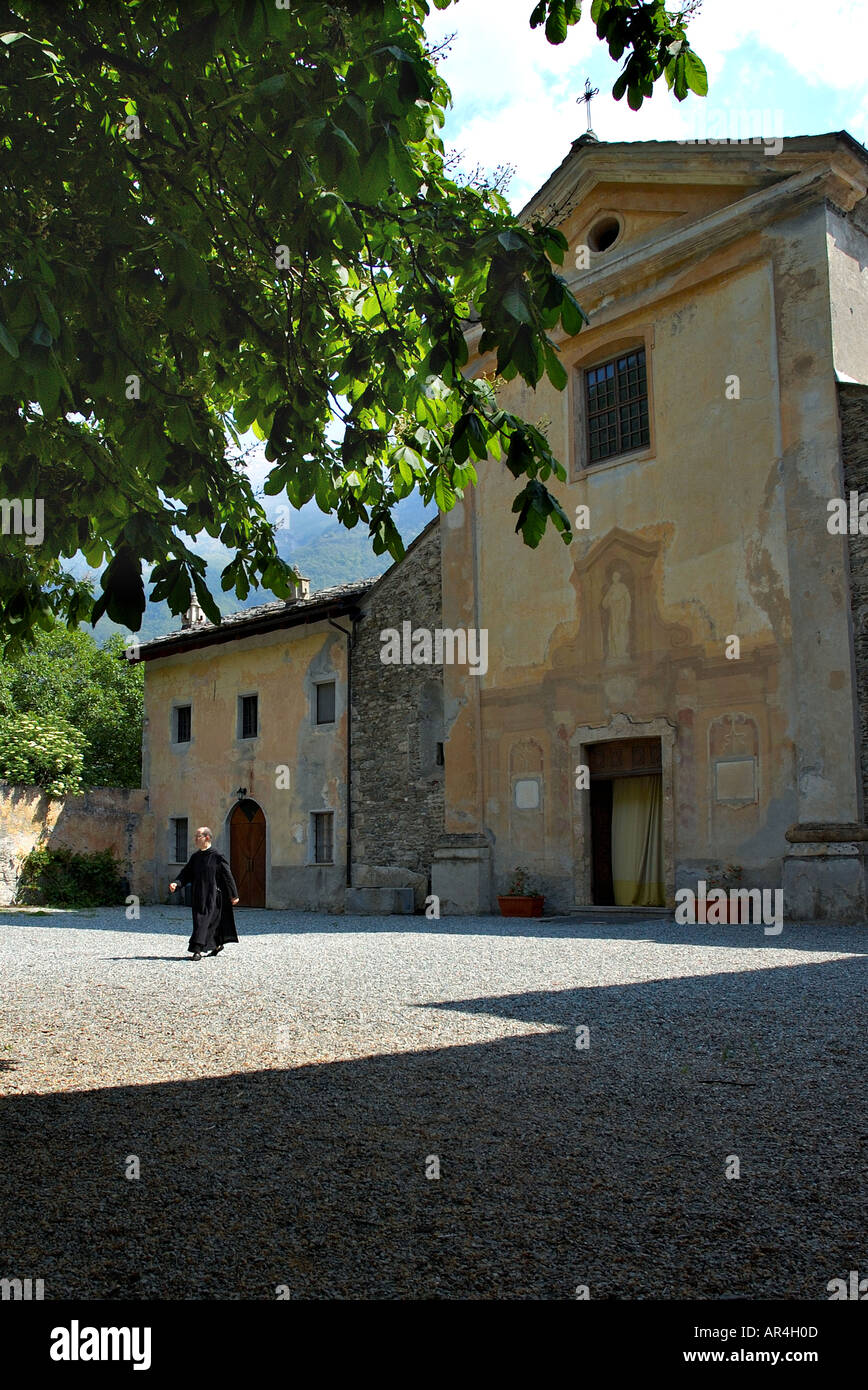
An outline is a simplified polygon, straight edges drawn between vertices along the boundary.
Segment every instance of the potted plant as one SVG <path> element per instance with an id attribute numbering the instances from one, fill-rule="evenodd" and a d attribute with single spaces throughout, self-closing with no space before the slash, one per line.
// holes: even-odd
<path id="1" fill-rule="evenodd" d="M 529 887 L 529 873 L 527 869 L 519 867 L 514 870 L 507 894 L 498 896 L 499 907 L 502 915 L 520 917 L 538 917 L 542 914 L 544 895 L 533 892 Z"/>
<path id="2" fill-rule="evenodd" d="M 743 870 L 741 865 L 734 863 L 725 864 L 720 861 L 714 861 L 707 866 L 707 876 L 706 897 L 714 890 L 721 890 L 727 894 L 727 901 L 723 903 L 716 899 L 709 906 L 714 908 L 718 923 L 730 922 L 737 923 L 741 921 L 740 909 L 742 905 L 738 902 L 733 903 L 729 896 L 730 889 L 739 886 Z M 707 921 L 707 906 L 703 905 L 701 916 L 697 914 L 700 921 Z"/>

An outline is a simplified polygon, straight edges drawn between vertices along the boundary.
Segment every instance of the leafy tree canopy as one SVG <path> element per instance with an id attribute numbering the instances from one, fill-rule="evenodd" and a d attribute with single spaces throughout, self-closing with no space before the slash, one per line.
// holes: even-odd
<path id="1" fill-rule="evenodd" d="M 555 227 L 521 225 L 497 191 L 459 184 L 447 175 L 440 133 L 450 95 L 425 40 L 426 0 L 284 0 L 20 0 L 5 9 L 0 58 L 0 493 L 7 499 L 44 499 L 44 534 L 0 535 L 0 636 L 17 647 L 38 628 L 108 616 L 136 632 L 145 606 L 144 569 L 152 598 L 181 613 L 194 589 L 209 618 L 220 619 L 190 540 L 203 530 L 235 550 L 220 582 L 243 600 L 254 581 L 284 597 L 292 574 L 276 552 L 272 530 L 233 451 L 244 431 L 255 430 L 273 467 L 265 491 L 299 506 L 311 498 L 349 527 L 365 523 L 378 553 L 403 554 L 391 508 L 414 489 L 446 511 L 476 478 L 476 464 L 490 454 L 519 480 L 516 529 L 535 547 L 550 520 L 568 542 L 569 520 L 545 482 L 566 476 L 540 431 L 499 406 L 489 382 L 465 379 L 467 320 L 481 321 L 480 351 L 494 353 L 500 375 L 565 387 L 566 375 L 550 333 L 578 333 L 585 315 L 557 270 L 567 245 Z M 689 47 L 682 15 L 669 15 L 662 0 L 592 0 L 591 17 L 614 59 L 625 59 L 613 91 L 638 107 L 662 73 L 678 99 L 705 86 L 704 68 Z M 528 18 L 555 44 L 580 17 L 577 0 L 540 0 Z M 106 563 L 97 600 L 62 565 L 80 549 L 94 569 Z"/>
<path id="2" fill-rule="evenodd" d="M 48 724 L 33 715 L 19 714 L 3 720 L 0 724 L 0 776 L 15 786 L 41 786 L 50 797 L 59 798 L 80 792 L 83 758 L 81 734 L 65 725 Z"/>
<path id="3" fill-rule="evenodd" d="M 50 633 L 37 632 L 31 645 L 23 653 L 0 660 L 0 737 L 22 715 L 36 720 L 41 728 L 71 729 L 83 759 L 80 765 L 81 781 L 88 786 L 140 787 L 143 704 L 143 667 L 123 659 L 123 637 L 114 634 L 101 649 L 88 631 L 68 631 L 60 626 Z"/>

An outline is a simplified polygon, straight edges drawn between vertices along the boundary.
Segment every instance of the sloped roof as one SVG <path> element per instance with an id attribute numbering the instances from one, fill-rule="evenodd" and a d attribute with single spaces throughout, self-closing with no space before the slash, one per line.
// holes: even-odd
<path id="1" fill-rule="evenodd" d="M 380 575 L 320 590 L 305 597 L 284 601 L 276 601 L 225 615 L 218 626 L 208 621 L 161 636 L 139 646 L 137 660 L 150 660 L 204 646 L 219 644 L 284 628 L 292 627 L 341 615 L 357 615 L 359 603 L 374 587 L 388 579 L 407 559 L 439 523 L 439 512 L 407 546 L 404 555 Z"/>
<path id="2" fill-rule="evenodd" d="M 571 198 L 584 196 L 598 179 L 658 178 L 670 182 L 676 181 L 679 165 L 686 182 L 722 176 L 731 182 L 783 179 L 820 155 L 836 152 L 846 160 L 855 158 L 864 165 L 868 164 L 868 149 L 844 130 L 814 135 L 783 137 L 781 153 L 770 156 L 763 143 L 733 140 L 635 141 L 609 142 L 597 139 L 589 140 L 585 134 L 572 142 L 569 152 L 520 211 L 519 219 L 545 218 L 555 212 L 564 213 L 565 178 L 575 179 Z M 704 174 L 698 171 L 701 165 L 709 166 Z"/>
<path id="3" fill-rule="evenodd" d="M 276 601 L 228 614 L 217 624 L 206 622 L 152 639 L 138 648 L 138 658 L 145 661 L 203 646 L 218 644 L 286 627 L 291 627 L 351 612 L 356 607 L 358 600 L 376 584 L 381 575 L 321 590 L 307 596 L 285 601 Z"/>

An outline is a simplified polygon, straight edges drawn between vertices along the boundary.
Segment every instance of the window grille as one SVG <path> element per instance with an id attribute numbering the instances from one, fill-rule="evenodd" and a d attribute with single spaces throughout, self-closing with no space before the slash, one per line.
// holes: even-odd
<path id="1" fill-rule="evenodd" d="M 174 863 L 186 863 L 188 856 L 188 818 L 174 818 L 172 822 L 174 845 Z"/>
<path id="2" fill-rule="evenodd" d="M 189 742 L 191 739 L 191 705 L 184 705 L 175 707 L 175 741 L 178 743 Z"/>
<path id="3" fill-rule="evenodd" d="M 647 446 L 650 441 L 648 406 L 646 355 L 644 347 L 612 359 L 585 372 L 585 388 L 588 440 L 588 460 L 591 464 Z"/>
<path id="4" fill-rule="evenodd" d="M 313 815 L 314 827 L 314 863 L 334 863 L 333 836 L 333 812 L 320 812 Z"/>
<path id="5" fill-rule="evenodd" d="M 240 737 L 245 738 L 255 738 L 258 734 L 258 695 L 241 696 L 241 726 Z"/>

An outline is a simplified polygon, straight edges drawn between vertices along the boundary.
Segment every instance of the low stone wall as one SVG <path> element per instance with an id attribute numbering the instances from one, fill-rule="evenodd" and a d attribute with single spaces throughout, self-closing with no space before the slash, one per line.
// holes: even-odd
<path id="1" fill-rule="evenodd" d="M 34 847 L 68 848 L 78 852 L 113 850 L 130 884 L 130 891 L 146 902 L 150 898 L 153 881 L 153 824 L 146 792 L 140 789 L 98 788 L 78 796 L 52 800 L 38 787 L 16 787 L 0 781 L 0 905 L 13 904 L 22 863 Z"/>

